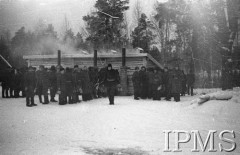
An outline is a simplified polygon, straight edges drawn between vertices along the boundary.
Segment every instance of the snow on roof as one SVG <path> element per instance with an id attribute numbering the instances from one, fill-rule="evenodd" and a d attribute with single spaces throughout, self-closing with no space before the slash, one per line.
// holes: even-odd
<path id="1" fill-rule="evenodd" d="M 162 65 L 149 54 L 147 53 L 128 53 L 127 52 L 126 57 L 147 57 L 149 59 L 160 68 L 164 68 L 163 65 Z M 57 58 L 57 54 L 55 55 L 25 55 L 24 54 L 23 59 L 27 60 L 36 59 L 53 59 Z M 60 56 L 63 58 L 93 58 L 94 56 L 94 54 L 64 54 Z M 122 53 L 118 53 L 114 54 L 110 53 L 98 53 L 97 56 L 99 58 L 115 58 L 122 57 Z"/>

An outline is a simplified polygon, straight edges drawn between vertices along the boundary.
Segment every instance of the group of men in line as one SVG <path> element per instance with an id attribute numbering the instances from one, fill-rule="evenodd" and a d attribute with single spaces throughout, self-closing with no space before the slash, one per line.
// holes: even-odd
<path id="1" fill-rule="evenodd" d="M 114 98 L 116 87 L 120 83 L 120 79 L 118 71 L 113 69 L 111 64 L 107 65 L 109 66 L 103 68 L 98 71 L 99 69 L 92 67 L 87 68 L 85 65 L 82 69 L 76 64 L 73 69 L 69 68 L 64 68 L 61 66 L 51 66 L 51 68 L 46 68 L 42 65 L 40 65 L 38 70 L 32 66 L 28 67 L 27 71 L 23 74 L 18 73 L 18 80 L 14 83 L 14 87 L 17 87 L 18 84 L 22 85 L 23 89 L 16 88 L 17 91 L 14 91 L 13 96 L 19 97 L 19 92 L 22 91 L 23 97 L 26 97 L 26 106 L 30 107 L 38 105 L 34 101 L 34 96 L 38 94 L 39 102 L 43 104 L 49 104 L 49 102 L 59 102 L 60 105 L 71 104 L 80 102 L 79 96 L 81 95 L 83 101 L 88 101 L 100 97 L 108 95 L 109 99 L 110 105 L 114 105 Z M 3 82 L 3 97 L 8 97 L 9 92 L 10 88 L 6 86 L 7 82 Z M 59 101 L 55 101 L 55 95 L 59 93 Z M 100 91 L 100 88 L 104 85 L 106 89 L 105 91 Z M 48 93 L 50 90 L 50 101 Z M 14 74 L 10 76 L 15 76 Z"/>
<path id="2" fill-rule="evenodd" d="M 176 65 L 173 69 L 169 70 L 166 66 L 163 71 L 158 68 L 150 68 L 146 69 L 143 65 L 139 71 L 139 67 L 136 67 L 134 72 L 132 78 L 134 89 L 134 99 L 137 100 L 142 99 L 151 98 L 154 100 L 161 100 L 161 97 L 165 97 L 165 100 L 170 101 L 172 97 L 174 97 L 174 101 L 179 102 L 180 100 L 180 95 L 184 97 L 187 92 L 189 95 L 193 95 L 193 88 L 195 80 L 195 77 L 193 72 L 191 69 L 190 71 L 187 75 Z"/>

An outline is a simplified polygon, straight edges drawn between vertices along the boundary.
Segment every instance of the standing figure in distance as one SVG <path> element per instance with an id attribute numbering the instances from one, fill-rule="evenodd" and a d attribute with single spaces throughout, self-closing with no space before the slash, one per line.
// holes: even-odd
<path id="1" fill-rule="evenodd" d="M 135 100 L 139 100 L 140 94 L 140 82 L 139 71 L 139 67 L 135 67 L 135 70 L 132 76 L 132 80 L 134 89 L 134 98 Z"/>
<path id="2" fill-rule="evenodd" d="M 25 73 L 24 78 L 24 82 L 26 97 L 26 106 L 30 107 L 32 106 L 36 106 L 38 105 L 34 103 L 34 94 L 35 96 L 34 92 L 36 84 L 36 76 L 34 70 L 32 66 L 30 66 L 28 72 Z"/>
<path id="3" fill-rule="evenodd" d="M 114 97 L 116 89 L 116 87 L 119 83 L 120 85 L 120 79 L 118 71 L 113 69 L 111 64 L 108 64 L 107 71 L 105 76 L 104 83 L 107 88 L 107 92 L 109 100 L 110 104 L 109 102 L 110 105 L 114 105 Z"/>

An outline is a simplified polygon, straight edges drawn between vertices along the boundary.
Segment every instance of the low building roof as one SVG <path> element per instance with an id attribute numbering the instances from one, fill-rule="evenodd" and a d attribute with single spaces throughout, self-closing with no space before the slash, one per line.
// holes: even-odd
<path id="1" fill-rule="evenodd" d="M 149 59 L 160 68 L 164 68 L 160 63 L 153 58 L 150 54 L 146 53 L 128 53 L 127 52 L 126 57 L 147 57 Z M 25 55 L 24 54 L 23 59 L 27 60 L 36 59 L 53 59 L 58 57 L 56 53 L 55 55 Z M 92 58 L 95 56 L 92 54 L 64 54 L 60 56 L 63 58 Z M 97 56 L 99 58 L 115 58 L 122 57 L 122 54 L 120 53 L 113 54 L 111 53 L 98 53 Z"/>

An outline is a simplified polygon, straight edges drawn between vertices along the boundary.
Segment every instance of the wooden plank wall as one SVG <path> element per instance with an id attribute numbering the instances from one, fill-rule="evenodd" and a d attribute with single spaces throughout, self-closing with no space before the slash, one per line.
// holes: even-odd
<path id="1" fill-rule="evenodd" d="M 140 69 L 143 66 L 145 57 L 127 57 L 126 59 L 127 73 L 128 93 L 128 95 L 132 95 L 133 94 L 133 90 L 132 77 L 134 70 L 135 72 L 135 68 L 137 65 Z M 77 64 L 79 67 L 88 66 L 86 67 L 93 66 L 93 58 L 62 58 L 61 63 L 63 67 L 72 67 Z M 107 64 L 111 63 L 113 66 L 113 68 L 118 69 L 120 72 L 120 68 L 122 65 L 122 61 L 121 57 L 116 57 L 118 58 L 98 58 L 98 60 L 97 64 L 99 68 L 101 68 L 105 65 L 103 64 Z M 30 65 L 37 67 L 40 65 L 44 65 L 45 67 L 49 67 L 53 65 L 57 66 L 57 58 L 50 58 L 46 59 L 30 59 L 29 61 Z M 147 62 L 147 66 L 145 67 L 155 67 L 154 63 L 149 60 Z"/>

